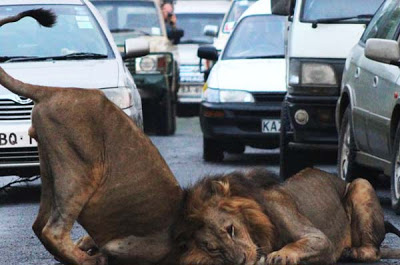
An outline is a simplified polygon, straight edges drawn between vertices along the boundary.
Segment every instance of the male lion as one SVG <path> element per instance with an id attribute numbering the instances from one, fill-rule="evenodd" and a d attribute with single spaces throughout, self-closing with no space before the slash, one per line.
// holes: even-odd
<path id="1" fill-rule="evenodd" d="M 400 258 L 400 250 L 379 249 L 386 232 L 392 232 L 400 236 L 400 232 L 389 223 L 385 223 L 382 209 L 371 185 L 365 179 L 358 179 L 348 184 L 333 175 L 314 169 L 305 169 L 280 185 L 272 174 L 264 171 L 252 171 L 246 174 L 236 173 L 204 179 L 187 191 L 185 207 L 186 228 L 176 229 L 176 238 L 186 244 L 186 251 L 180 260 L 182 265 L 200 264 L 205 265 L 253 265 L 257 263 L 278 264 L 331 264 L 341 259 L 361 262 L 376 261 L 381 258 Z"/>
<path id="2" fill-rule="evenodd" d="M 35 105 L 32 112 L 32 125 L 29 134 L 38 141 L 42 187 L 39 215 L 32 226 L 35 233 L 49 252 L 58 258 L 61 262 L 71 265 L 107 265 L 107 259 L 118 264 L 159 264 L 171 251 L 170 229 L 180 205 L 182 191 L 172 173 L 152 143 L 125 113 L 106 98 L 102 91 L 73 88 L 46 87 L 26 84 L 12 78 L 0 66 L 0 84 L 16 94 L 33 99 Z M 29 16 L 37 20 L 41 25 L 51 27 L 55 22 L 55 16 L 49 11 L 40 9 L 27 11 L 14 16 L 0 20 L 0 26 Z M 77 246 L 70 238 L 70 231 L 76 219 L 90 235 L 82 238 Z M 100 250 L 93 255 L 89 255 L 87 251 L 96 248 Z"/>

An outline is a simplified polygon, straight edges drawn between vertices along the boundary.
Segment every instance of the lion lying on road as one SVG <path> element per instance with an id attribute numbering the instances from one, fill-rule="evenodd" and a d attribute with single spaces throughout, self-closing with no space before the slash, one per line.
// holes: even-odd
<path id="1" fill-rule="evenodd" d="M 181 260 L 182 265 L 200 264 L 205 265 L 253 265 L 257 263 L 278 264 L 331 264 L 341 259 L 362 262 L 376 261 L 382 258 L 400 258 L 400 250 L 379 249 L 386 232 L 393 232 L 400 236 L 400 232 L 390 224 L 385 225 L 383 212 L 373 188 L 366 180 L 358 179 L 348 184 L 335 176 L 319 170 L 305 169 L 282 184 L 278 183 L 270 173 L 263 171 L 253 171 L 247 174 L 235 173 L 204 179 L 188 190 L 185 206 L 186 227 L 178 229 L 175 236 L 185 244 L 187 249 Z"/>
<path id="2" fill-rule="evenodd" d="M 169 168 L 149 139 L 124 112 L 106 98 L 102 91 L 72 88 L 45 87 L 26 84 L 12 78 L 0 66 L 0 84 L 16 94 L 33 99 L 35 105 L 32 112 L 32 126 L 28 134 L 37 140 L 39 149 L 42 189 L 39 213 L 33 227 L 35 233 L 49 252 L 56 256 L 59 261 L 69 265 L 107 265 L 107 258 L 120 265 L 126 261 L 130 264 L 141 265 L 157 264 L 167 256 L 171 249 L 170 229 L 180 204 L 182 191 Z M 0 26 L 29 16 L 37 20 L 41 25 L 51 27 L 55 22 L 55 17 L 51 12 L 40 9 L 27 11 L 15 16 L 0 20 Z M 70 231 L 76 219 L 90 235 L 80 240 L 78 246 L 71 241 Z M 86 251 L 97 247 L 100 252 L 91 256 Z"/>

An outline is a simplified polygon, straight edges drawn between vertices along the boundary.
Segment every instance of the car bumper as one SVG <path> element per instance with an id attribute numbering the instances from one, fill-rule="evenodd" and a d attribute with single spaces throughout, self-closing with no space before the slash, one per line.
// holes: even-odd
<path id="1" fill-rule="evenodd" d="M 337 96 L 329 96 L 325 97 L 319 96 L 297 96 L 287 95 L 286 99 L 288 103 L 290 121 L 293 132 L 293 142 L 291 146 L 301 148 L 318 148 L 318 146 L 325 147 L 331 146 L 332 148 L 337 147 L 337 142 L 338 140 L 335 122 L 335 115 L 336 105 L 338 98 Z M 298 110 L 304 110 L 308 113 L 309 119 L 307 123 L 303 125 L 298 124 L 295 120 L 295 115 Z"/>
<path id="2" fill-rule="evenodd" d="M 225 142 L 241 143 L 242 144 L 262 148 L 275 148 L 279 146 L 279 132 L 275 133 L 262 133 L 262 119 L 280 120 L 281 102 L 273 102 L 266 104 L 261 104 L 257 103 L 251 104 L 244 103 L 232 104 L 221 104 L 202 102 L 200 108 L 200 117 L 201 127 L 205 138 L 211 138 Z"/>
<path id="3" fill-rule="evenodd" d="M 146 100 L 153 99 L 161 100 L 165 93 L 165 92 L 169 90 L 168 76 L 161 74 L 135 74 L 133 76 L 140 95 L 142 100 Z"/>

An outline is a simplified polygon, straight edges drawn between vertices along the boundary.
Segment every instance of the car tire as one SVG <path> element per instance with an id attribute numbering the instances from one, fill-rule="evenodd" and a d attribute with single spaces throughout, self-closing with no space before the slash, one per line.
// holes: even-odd
<path id="1" fill-rule="evenodd" d="M 168 92 L 166 96 L 162 102 L 161 103 L 159 110 L 159 118 L 157 134 L 166 136 L 174 134 L 176 129 L 176 110 L 175 105 L 172 101 L 171 94 Z"/>
<path id="2" fill-rule="evenodd" d="M 392 208 L 394 209 L 395 213 L 399 215 L 400 213 L 400 122 L 397 127 L 396 134 L 393 147 L 392 160 L 391 181 L 391 194 Z"/>
<path id="3" fill-rule="evenodd" d="M 283 181 L 289 178 L 295 174 L 309 165 L 309 161 L 304 160 L 304 156 L 309 152 L 298 150 L 292 150 L 288 144 L 293 140 L 293 136 L 290 133 L 291 129 L 289 115 L 288 104 L 285 100 L 282 104 L 281 115 L 281 120 L 280 143 L 280 177 Z"/>
<path id="4" fill-rule="evenodd" d="M 203 138 L 203 159 L 208 162 L 221 162 L 224 158 L 224 151 L 220 143 L 216 140 L 207 138 Z"/>
<path id="5" fill-rule="evenodd" d="M 349 182 L 353 180 L 358 177 L 363 177 L 362 170 L 361 166 L 357 165 L 355 160 L 356 154 L 356 147 L 354 138 L 352 121 L 351 116 L 351 109 L 349 105 L 345 111 L 341 123 L 341 128 L 339 132 L 338 158 L 337 167 L 338 173 L 338 177 L 345 181 Z"/>

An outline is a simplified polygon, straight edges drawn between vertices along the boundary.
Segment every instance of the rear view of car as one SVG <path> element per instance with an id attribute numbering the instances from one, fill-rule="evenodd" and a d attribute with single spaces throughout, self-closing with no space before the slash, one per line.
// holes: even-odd
<path id="1" fill-rule="evenodd" d="M 209 29 L 216 31 L 217 33 L 225 14 L 229 7 L 229 1 L 225 0 L 180 0 L 175 3 L 175 11 L 179 27 L 183 29 L 185 33 L 178 46 L 180 61 L 180 87 L 178 91 L 178 115 L 183 116 L 198 115 L 199 111 L 199 106 L 201 99 L 201 93 L 204 82 L 204 78 L 201 72 L 207 66 L 203 64 L 200 70 L 199 61 L 197 54 L 197 50 L 200 45 L 213 44 L 214 37 L 205 35 Z"/>
<path id="2" fill-rule="evenodd" d="M 99 89 L 142 127 L 142 113 L 140 97 L 133 80 L 126 68 L 107 28 L 94 8 L 87 1 L 73 0 L 51 1 L 31 0 L 21 1 L 5 0 L 0 2 L 0 17 L 9 17 L 27 10 L 42 8 L 52 10 L 57 16 L 57 23 L 51 28 L 41 27 L 33 18 L 25 18 L 18 22 L 5 25 L 0 31 L 0 64 L 10 75 L 24 82 L 45 86 L 72 87 Z M 30 116 L 33 106 L 32 100 L 15 95 L 4 88 L 0 86 L 0 175 L 8 175 L 31 176 L 39 173 L 39 160 L 36 142 L 28 136 L 28 130 L 31 124 Z M 141 51 L 134 49 L 127 50 L 127 55 Z M 145 48 L 143 53 L 149 52 Z M 135 43 L 131 43 L 135 48 Z"/>
<path id="3" fill-rule="evenodd" d="M 279 147 L 280 115 L 281 104 L 286 92 L 285 77 L 284 39 L 286 17 L 271 15 L 269 0 L 261 0 L 248 9 L 239 21 L 217 63 L 212 69 L 204 90 L 200 115 L 201 126 L 204 138 L 203 151 L 203 158 L 207 161 L 221 161 L 224 157 L 224 152 L 243 153 L 246 145 L 258 148 L 275 148 Z M 217 50 L 209 47 L 199 47 L 199 54 L 202 58 L 213 60 L 218 54 Z"/>

